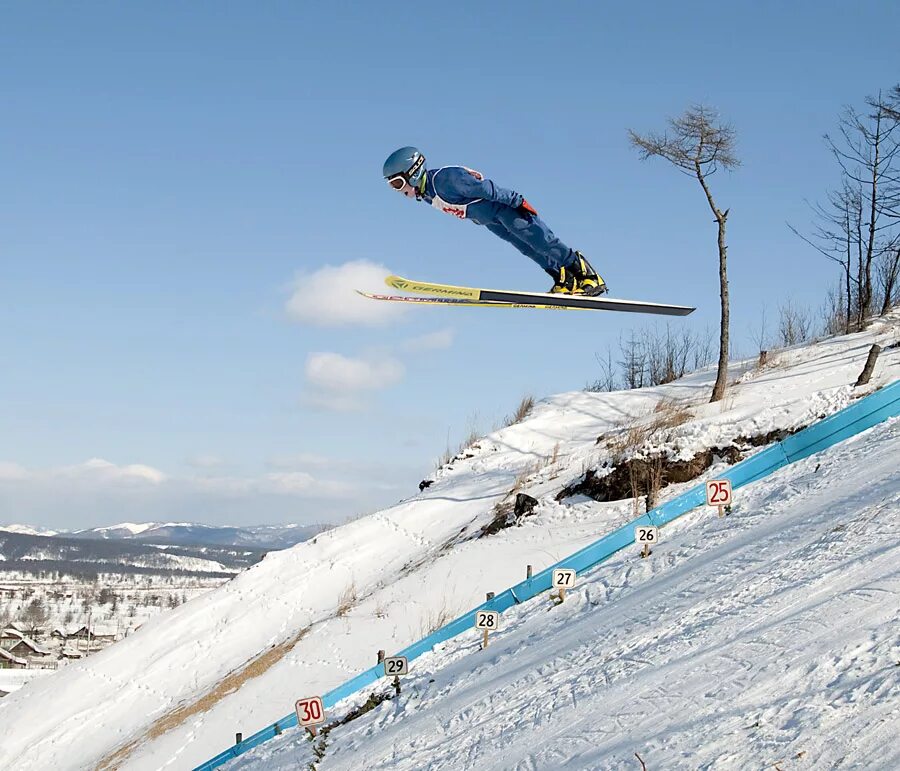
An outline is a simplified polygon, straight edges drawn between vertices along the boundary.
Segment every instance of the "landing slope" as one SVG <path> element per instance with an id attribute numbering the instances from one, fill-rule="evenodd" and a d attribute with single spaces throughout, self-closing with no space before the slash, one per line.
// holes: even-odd
<path id="1" fill-rule="evenodd" d="M 587 574 L 561 607 L 536 599 L 503 615 L 503 629 L 483 652 L 473 632 L 416 661 L 402 695 L 330 734 L 319 768 L 334 771 L 489 769 L 617 769 L 638 767 L 635 750 L 651 768 L 679 769 L 818 768 L 900 769 L 900 639 L 900 472 L 900 421 L 896 420 L 819 456 L 811 458 L 740 491 L 740 501 L 727 519 L 698 511 L 663 529 L 664 539 L 646 561 L 630 549 Z M 315 760 L 309 743 L 296 729 L 227 765 L 230 770 L 295 769 Z"/>
<path id="2" fill-rule="evenodd" d="M 249 735 L 287 713 L 300 693 L 325 692 L 372 665 L 376 649 L 398 650 L 420 638 L 431 629 L 483 601 L 485 591 L 501 590 L 523 578 L 526 563 L 538 571 L 633 518 L 632 500 L 603 503 L 583 498 L 555 499 L 560 489 L 612 461 L 611 444 L 635 425 L 652 419 L 661 404 L 674 404 L 687 418 L 666 434 L 666 445 L 675 456 L 731 445 L 736 439 L 802 426 L 846 406 L 856 394 L 851 387 L 874 340 L 888 346 L 898 341 L 898 316 L 865 332 L 780 353 L 766 369 L 737 361 L 730 370 L 734 385 L 723 404 L 707 405 L 714 372 L 702 371 L 665 386 L 607 394 L 575 392 L 543 399 L 525 421 L 489 435 L 443 469 L 424 492 L 376 514 L 351 522 L 292 548 L 268 554 L 263 561 L 217 589 L 149 623 L 125 641 L 0 700 L 0 767 L 86 769 L 102 766 L 132 769 L 190 769 L 230 745 L 237 730 Z M 515 488 L 541 500 L 536 513 L 521 524 L 486 537 L 477 537 Z M 884 351 L 871 387 L 900 379 L 900 347 Z M 676 495 L 683 487 L 672 485 L 663 496 Z M 715 474 L 725 461 L 719 461 L 706 473 Z"/>

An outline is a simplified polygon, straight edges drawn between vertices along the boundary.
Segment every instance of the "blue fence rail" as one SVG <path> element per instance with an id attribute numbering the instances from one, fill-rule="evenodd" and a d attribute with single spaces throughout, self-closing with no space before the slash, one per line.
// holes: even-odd
<path id="1" fill-rule="evenodd" d="M 529 600 L 551 588 L 552 570 L 557 567 L 573 568 L 580 573 L 597 565 L 634 542 L 634 527 L 644 525 L 661 526 L 706 503 L 705 484 L 700 484 L 612 532 L 526 580 L 511 587 L 427 636 L 395 654 L 412 660 L 432 650 L 434 646 L 473 628 L 476 613 L 481 610 L 504 611 L 516 604 Z M 821 451 L 895 416 L 900 415 L 900 380 L 895 382 L 731 467 L 719 476 L 729 479 L 734 489 L 754 482 L 785 466 Z M 297 725 L 296 713 L 291 713 L 198 766 L 194 771 L 210 771 L 280 734 L 283 730 Z M 345 698 L 384 678 L 383 664 L 378 664 L 322 695 L 326 711 Z"/>

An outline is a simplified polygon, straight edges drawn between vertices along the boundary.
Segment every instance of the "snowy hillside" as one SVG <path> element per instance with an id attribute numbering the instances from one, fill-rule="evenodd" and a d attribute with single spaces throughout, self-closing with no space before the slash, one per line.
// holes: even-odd
<path id="1" fill-rule="evenodd" d="M 708 477 L 723 467 L 722 448 L 746 454 L 772 433 L 802 427 L 847 405 L 856 394 L 852 386 L 873 340 L 888 346 L 898 342 L 898 317 L 864 333 L 780 353 L 763 369 L 738 362 L 732 370 L 734 385 L 723 404 L 706 404 L 713 373 L 701 372 L 664 386 L 632 392 L 563 394 L 540 402 L 525 421 L 490 435 L 444 469 L 422 494 L 265 559 L 218 589 L 185 604 L 104 652 L 1 700 L 0 768 L 188 769 L 289 711 L 298 696 L 324 692 L 374 663 L 377 649 L 397 650 L 524 577 L 526 563 L 539 570 L 633 518 L 634 502 L 626 498 L 603 503 L 583 495 L 556 498 L 569 485 L 608 473 L 632 428 L 679 415 L 650 437 L 675 460 L 709 455 Z M 863 758 L 888 712 L 869 712 L 865 699 L 896 702 L 896 682 L 881 667 L 897 653 L 883 633 L 897 607 L 874 599 L 895 597 L 897 553 L 890 521 L 897 513 L 896 459 L 900 444 L 895 423 L 748 488 L 732 517 L 720 521 L 695 513 L 668 527 L 658 553 L 643 563 L 623 555 L 587 577 L 563 608 L 536 614 L 533 602 L 503 617 L 504 631 L 486 654 L 475 653 L 472 638 L 460 637 L 439 654 L 418 660 L 404 692 L 428 707 L 417 711 L 402 697 L 334 736 L 328 761 L 361 768 L 355 749 L 370 741 L 372 768 L 396 746 L 398 767 L 419 767 L 433 755 L 436 768 L 458 768 L 483 757 L 488 768 L 532 757 L 521 769 L 601 764 L 592 748 L 603 746 L 604 758 L 652 748 L 659 768 L 687 764 L 698 740 L 708 744 L 707 763 L 734 751 L 731 767 L 782 759 L 803 726 L 821 726 L 797 752 L 837 752 L 824 740 L 833 719 L 857 720 L 851 732 L 864 743 L 846 751 Z M 297 731 L 237 762 L 298 766 Z M 541 502 L 519 527 L 501 528 L 513 491 L 527 492 Z M 883 351 L 872 387 L 900 379 L 900 347 Z M 848 619 L 847 636 L 819 617 Z M 837 470 L 859 456 L 852 478 Z M 842 688 L 841 708 L 823 707 Z M 362 738 L 374 724 L 397 727 Z M 688 483 L 664 488 L 663 499 L 683 490 Z M 872 691 L 853 689 L 868 676 Z M 847 594 L 835 597 L 829 579 Z M 572 712 L 549 714 L 568 703 Z"/>
<path id="2" fill-rule="evenodd" d="M 743 490 L 731 516 L 724 520 L 699 510 L 664 529 L 664 539 L 646 561 L 632 548 L 585 575 L 560 607 L 552 607 L 547 595 L 506 612 L 486 651 L 474 629 L 415 661 L 399 695 L 313 745 L 296 729 L 239 758 L 227 768 L 260 771 L 304 768 L 318 757 L 328 771 L 448 769 L 637 769 L 634 751 L 653 769 L 748 768 L 900 768 L 900 674 L 900 539 L 900 473 L 900 421 L 894 420 L 819 456 L 807 459 Z M 363 703 L 371 691 L 392 693 L 387 682 L 343 703 L 335 718 Z"/>

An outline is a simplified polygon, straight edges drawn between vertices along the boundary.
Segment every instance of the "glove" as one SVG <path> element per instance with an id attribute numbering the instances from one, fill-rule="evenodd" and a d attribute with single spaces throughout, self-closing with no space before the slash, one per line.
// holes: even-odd
<path id="1" fill-rule="evenodd" d="M 517 208 L 517 212 L 524 217 L 534 217 L 538 216 L 538 213 L 528 201 L 523 198 L 523 200 L 519 207 Z"/>

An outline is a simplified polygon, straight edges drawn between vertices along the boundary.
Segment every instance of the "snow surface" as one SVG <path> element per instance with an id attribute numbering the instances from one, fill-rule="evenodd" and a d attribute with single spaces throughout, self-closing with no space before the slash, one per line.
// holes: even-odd
<path id="1" fill-rule="evenodd" d="M 900 601 L 900 473 L 900 420 L 896 420 L 739 491 L 733 514 L 724 520 L 701 509 L 662 529 L 662 541 L 645 561 L 631 548 L 584 575 L 561 607 L 552 607 L 546 595 L 508 611 L 485 651 L 474 629 L 413 662 L 401 696 L 330 734 L 321 768 L 330 771 L 440 769 L 619 769 L 636 767 L 635 750 L 654 769 L 770 768 L 802 757 L 802 768 L 900 769 Z M 269 771 L 303 768 L 316 759 L 304 734 L 295 729 L 228 764 L 229 769 Z M 336 705 L 335 718 L 365 700 L 368 691 L 391 691 L 386 683 Z"/>
<path id="2" fill-rule="evenodd" d="M 650 421 L 659 402 L 672 401 L 690 409 L 694 419 L 671 430 L 665 445 L 674 454 L 687 455 L 749 435 L 807 424 L 846 405 L 855 395 L 852 387 L 873 341 L 888 345 L 898 341 L 898 316 L 863 333 L 779 353 L 772 365 L 757 371 L 750 362 L 733 365 L 735 384 L 724 403 L 706 404 L 714 372 L 702 371 L 665 386 L 628 392 L 563 394 L 541 401 L 528 419 L 481 440 L 467 458 L 452 462 L 422 494 L 266 558 L 228 583 L 153 621 L 117 645 L 5 697 L 0 704 L 0 768 L 91 768 L 131 741 L 136 747 L 118 767 L 130 769 L 189 769 L 232 744 L 236 730 L 248 735 L 289 712 L 296 698 L 329 690 L 374 663 L 376 649 L 397 650 L 523 577 L 526 563 L 538 571 L 632 518 L 632 501 L 602 504 L 584 498 L 556 503 L 555 493 L 610 456 L 606 442 L 638 421 Z M 531 605 L 503 618 L 504 632 L 487 654 L 474 654 L 470 638 L 451 642 L 445 662 L 416 660 L 414 669 L 435 666 L 435 685 L 419 688 L 432 716 L 427 727 L 397 718 L 411 733 L 394 735 L 426 752 L 419 762 L 453 763 L 436 748 L 441 736 L 456 742 L 456 768 L 484 755 L 507 768 L 532 753 L 535 763 L 520 768 L 585 767 L 573 752 L 587 752 L 602 739 L 607 752 L 670 746 L 675 768 L 702 742 L 711 756 L 727 742 L 699 732 L 705 701 L 738 720 L 779 683 L 794 685 L 744 725 L 760 720 L 763 728 L 730 737 L 737 757 L 787 746 L 791 732 L 832 715 L 816 683 L 834 681 L 872 722 L 897 718 L 863 709 L 876 696 L 895 702 L 895 690 L 853 691 L 853 683 L 883 664 L 882 612 L 871 597 L 897 602 L 889 577 L 868 569 L 882 564 L 871 529 L 861 535 L 833 485 L 808 502 L 807 516 L 817 523 L 809 533 L 773 500 L 766 480 L 747 492 L 753 503 L 720 524 L 696 514 L 666 528 L 660 554 L 646 562 L 618 563 L 619 575 L 601 571 L 541 625 Z M 309 630 L 282 659 L 222 698 L 151 740 L 144 734 L 154 722 L 209 693 L 228 674 L 305 629 Z M 542 499 L 536 516 L 488 538 L 473 538 L 518 481 L 522 490 Z M 587 683 L 605 684 L 602 698 L 576 688 L 552 693 L 551 705 L 564 698 L 589 705 L 557 723 L 526 691 L 563 682 L 583 666 Z M 806 685 L 796 680 L 794 634 L 813 643 L 809 656 L 833 644 L 832 663 L 810 658 L 811 711 L 790 713 Z M 895 491 L 879 457 L 897 455 L 896 435 L 880 433 L 859 473 L 871 473 L 896 512 Z M 824 607 L 831 585 L 816 577 L 833 568 L 836 589 L 853 588 L 827 606 L 833 642 L 815 637 L 819 610 L 806 600 L 818 591 Z M 528 685 L 514 709 L 505 706 L 513 688 L 497 699 L 480 690 L 472 668 L 483 675 L 496 669 L 500 690 L 519 678 Z M 631 675 L 659 660 L 663 679 L 637 703 L 627 701 Z M 872 387 L 900 379 L 900 348 L 883 351 Z M 612 748 L 603 730 L 621 734 L 632 721 L 644 731 L 641 744 Z M 464 706 L 467 693 L 510 730 L 495 732 L 494 718 Z M 830 550 L 836 561 L 808 574 L 804 566 Z M 350 727 L 344 757 L 357 755 L 356 727 Z M 795 484 L 791 469 L 776 478 L 786 492 Z M 851 573 L 841 567 L 842 553 L 861 560 Z M 827 516 L 848 527 L 827 538 Z M 825 538 L 820 556 L 813 545 L 791 535 Z M 707 560 L 691 559 L 703 551 L 723 572 L 701 569 Z M 872 513 L 877 503 L 862 497 L 851 504 Z M 866 736 L 863 715 L 846 736 Z M 867 479 L 845 476 L 838 464 L 823 479 Z M 548 659 L 534 667 L 546 633 Z M 717 632 L 719 618 L 731 624 L 731 635 Z M 338 605 L 356 595 L 346 614 L 337 615 Z M 613 704 L 618 711 L 591 711 L 591 705 Z M 511 661 L 513 649 L 523 648 L 522 665 Z M 572 747 L 556 761 L 555 751 L 567 741 Z M 851 620 L 844 633 L 834 627 L 841 617 Z M 825 737 L 809 735 L 809 753 Z M 853 446 L 865 451 L 876 432 Z M 663 491 L 666 498 L 686 489 L 675 485 Z M 366 720 L 387 720 L 384 707 Z M 664 713 L 677 721 L 662 732 Z M 788 561 L 784 549 L 797 549 L 797 560 Z M 478 731 L 462 730 L 468 721 L 476 721 Z M 297 764 L 278 753 L 271 761 Z M 879 527 L 891 512 L 871 519 Z M 876 548 L 866 562 L 861 548 Z M 753 768 L 770 758 L 754 756 Z M 455 691 L 457 678 L 470 685 Z M 856 495 L 855 481 L 843 493 Z M 798 605 L 783 604 L 790 593 Z"/>

